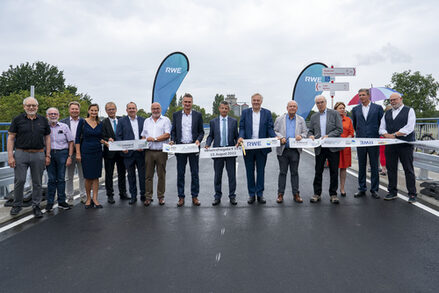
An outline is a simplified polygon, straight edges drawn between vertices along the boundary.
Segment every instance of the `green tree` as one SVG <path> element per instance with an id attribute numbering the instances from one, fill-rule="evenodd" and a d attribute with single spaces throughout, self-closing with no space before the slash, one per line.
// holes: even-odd
<path id="1" fill-rule="evenodd" d="M 273 123 L 275 122 L 278 116 L 275 112 L 271 112 Z"/>
<path id="2" fill-rule="evenodd" d="M 145 118 L 149 118 L 152 114 L 153 113 L 147 112 L 142 108 L 138 110 L 137 115 L 138 116 Z"/>
<path id="3" fill-rule="evenodd" d="M 214 100 L 212 104 L 212 115 L 216 117 L 217 116 L 219 115 L 219 108 L 218 110 L 221 101 L 224 101 L 224 95 L 220 94 L 216 94 Z M 231 108 L 231 105 L 230 106 Z"/>
<path id="4" fill-rule="evenodd" d="M 61 71 L 55 66 L 39 61 L 32 64 L 27 63 L 29 62 L 13 67 L 11 64 L 8 70 L 3 72 L 0 77 L 0 96 L 6 96 L 12 93 L 17 93 L 23 90 L 29 90 L 31 85 L 35 85 L 35 93 L 42 95 L 49 95 L 53 92 L 61 92 L 66 90 L 65 79 L 63 75 L 63 71 Z"/>
<path id="5" fill-rule="evenodd" d="M 435 80 L 430 73 L 425 76 L 421 75 L 419 71 L 412 72 L 408 70 L 401 73 L 393 73 L 391 80 L 391 84 L 387 86 L 403 94 L 403 100 L 404 104 L 411 107 L 415 110 L 417 117 L 432 117 L 436 112 L 436 106 L 439 101 L 437 94 L 439 87 L 439 82 L 435 81 Z M 385 104 L 389 104 L 387 100 Z"/>

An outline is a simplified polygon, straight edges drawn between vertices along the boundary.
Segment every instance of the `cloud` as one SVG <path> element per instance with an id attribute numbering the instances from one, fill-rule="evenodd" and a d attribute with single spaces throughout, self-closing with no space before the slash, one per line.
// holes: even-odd
<path id="1" fill-rule="evenodd" d="M 356 54 L 358 65 L 372 65 L 383 62 L 388 61 L 393 64 L 405 63 L 409 63 L 412 61 L 412 57 L 408 54 L 396 47 L 389 43 L 387 44 L 377 51 L 372 52 L 367 54 Z"/>

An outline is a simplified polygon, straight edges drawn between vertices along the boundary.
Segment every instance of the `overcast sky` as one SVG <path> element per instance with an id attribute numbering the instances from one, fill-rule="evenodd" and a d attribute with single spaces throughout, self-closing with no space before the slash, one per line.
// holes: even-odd
<path id="1" fill-rule="evenodd" d="M 337 92 L 335 100 L 348 102 L 360 87 L 383 86 L 389 83 L 392 73 L 409 69 L 431 75 L 439 81 L 437 52 L 439 47 L 439 5 L 436 0 L 426 1 L 358 1 L 354 0 L 310 1 L 236 1 L 178 0 L 156 1 L 112 1 L 0 0 L 0 70 L 5 71 L 11 65 L 40 60 L 56 66 L 65 73 L 66 83 L 76 85 L 80 92 L 88 93 L 101 107 L 108 101 L 115 101 L 122 115 L 125 111 L 125 104 L 131 100 L 149 111 L 154 77 L 158 66 L 164 57 L 175 51 L 183 51 L 190 59 L 190 70 L 176 95 L 191 92 L 195 102 L 210 112 L 214 94 L 236 94 L 238 100 L 249 103 L 251 94 L 259 91 L 264 97 L 263 106 L 279 114 L 284 112 L 287 101 L 291 99 L 294 82 L 303 68 L 313 62 L 322 62 L 329 65 L 357 68 L 357 76 L 339 78 L 335 81 L 350 81 L 351 92 Z"/>

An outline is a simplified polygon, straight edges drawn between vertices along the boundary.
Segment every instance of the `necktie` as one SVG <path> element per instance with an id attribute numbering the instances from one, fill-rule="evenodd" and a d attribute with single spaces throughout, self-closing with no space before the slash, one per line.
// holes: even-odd
<path id="1" fill-rule="evenodd" d="M 225 147 L 226 145 L 227 147 L 227 142 L 226 125 L 226 118 L 222 118 L 222 125 L 221 142 L 221 146 Z"/>
<path id="2" fill-rule="evenodd" d="M 116 132 L 117 123 L 116 125 L 116 119 L 114 119 L 113 122 L 113 128 L 115 134 Z"/>

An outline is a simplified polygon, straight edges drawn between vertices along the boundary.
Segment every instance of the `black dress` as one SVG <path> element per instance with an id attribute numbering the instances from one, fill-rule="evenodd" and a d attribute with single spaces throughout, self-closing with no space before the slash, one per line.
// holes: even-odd
<path id="1" fill-rule="evenodd" d="M 77 130 L 75 143 L 80 145 L 81 161 L 83 172 L 84 178 L 89 179 L 96 179 L 101 177 L 102 173 L 102 146 L 100 141 L 102 138 L 102 123 L 100 123 L 93 129 L 85 120 L 81 120 L 78 125 Z M 82 135 L 82 141 L 80 140 Z"/>

